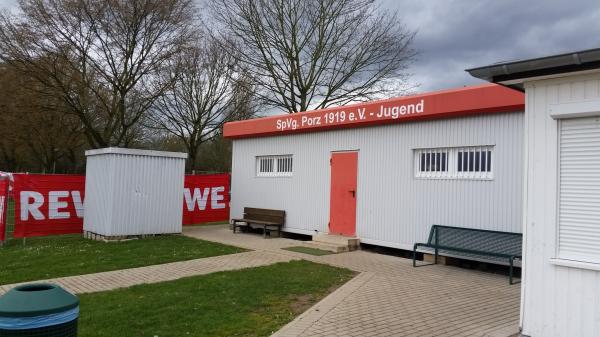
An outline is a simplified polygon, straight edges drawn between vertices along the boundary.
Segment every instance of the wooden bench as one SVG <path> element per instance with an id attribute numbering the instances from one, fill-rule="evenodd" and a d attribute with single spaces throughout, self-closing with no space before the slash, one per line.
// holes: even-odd
<path id="1" fill-rule="evenodd" d="M 432 225 L 427 243 L 415 243 L 413 250 L 413 267 L 416 267 L 416 255 L 418 247 L 423 247 L 427 250 L 433 250 L 434 256 L 434 264 L 438 263 L 438 253 L 450 253 L 467 258 L 498 261 L 503 264 L 506 263 L 509 267 L 509 284 L 513 284 L 513 270 L 515 259 L 521 260 L 522 252 L 522 234 L 518 233 L 485 230 L 446 226 Z"/>
<path id="2" fill-rule="evenodd" d="M 232 219 L 231 223 L 234 235 L 237 228 L 252 228 L 257 227 L 263 229 L 263 237 L 266 238 L 267 231 L 271 237 L 271 230 L 276 229 L 280 238 L 281 234 L 281 228 L 283 227 L 285 220 L 285 211 L 281 210 L 277 210 L 256 208 L 245 207 L 243 218 L 239 219 Z"/>

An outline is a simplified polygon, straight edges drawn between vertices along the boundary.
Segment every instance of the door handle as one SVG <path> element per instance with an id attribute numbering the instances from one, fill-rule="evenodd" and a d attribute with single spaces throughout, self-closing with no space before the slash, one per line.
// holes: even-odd
<path id="1" fill-rule="evenodd" d="M 356 192 L 357 191 L 353 190 L 348 191 L 351 192 L 353 197 L 355 198 L 356 194 Z"/>

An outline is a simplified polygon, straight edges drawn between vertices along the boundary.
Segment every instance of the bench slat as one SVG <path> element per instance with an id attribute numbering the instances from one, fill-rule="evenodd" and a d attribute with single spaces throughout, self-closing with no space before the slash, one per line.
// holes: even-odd
<path id="1" fill-rule="evenodd" d="M 284 225 L 280 222 L 276 222 L 264 221 L 252 219 L 232 219 L 232 221 L 239 222 L 253 223 L 257 224 L 272 225 Z"/>
<path id="2" fill-rule="evenodd" d="M 503 259 L 507 259 L 511 257 L 520 257 L 520 255 L 516 255 L 504 253 L 500 253 L 481 251 L 464 249 L 452 247 L 443 246 L 439 245 L 419 244 L 418 247 L 423 247 L 433 249 L 437 248 L 443 251 L 450 251 L 459 253 L 463 253 L 471 255 L 489 256 L 502 258 Z"/>
<path id="3" fill-rule="evenodd" d="M 284 223 L 285 217 L 285 211 L 277 210 L 264 209 L 245 207 L 244 210 L 244 214 L 243 218 L 246 219 L 266 222 L 279 223 Z"/>
<path id="4" fill-rule="evenodd" d="M 437 238 L 437 245 L 451 248 L 455 248 L 472 251 L 486 252 L 486 254 L 517 255 L 522 255 L 522 235 L 518 233 L 502 232 L 456 227 L 442 226 L 434 225 L 432 227 L 428 242 L 429 245 L 436 245 L 436 236 Z"/>
<path id="5" fill-rule="evenodd" d="M 262 215 L 275 216 L 284 217 L 285 215 L 285 211 L 281 210 L 266 209 L 256 208 L 245 207 L 244 209 L 244 213 L 257 214 Z"/>

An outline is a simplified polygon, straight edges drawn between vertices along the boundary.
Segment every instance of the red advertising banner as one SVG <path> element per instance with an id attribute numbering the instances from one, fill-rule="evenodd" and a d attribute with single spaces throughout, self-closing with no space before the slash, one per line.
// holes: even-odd
<path id="1" fill-rule="evenodd" d="M 8 202 L 9 181 L 8 177 L 6 178 L 0 178 L 0 244 L 6 240 L 6 225 Z"/>
<path id="2" fill-rule="evenodd" d="M 81 233 L 83 228 L 83 206 L 85 187 L 85 175 L 52 175 L 30 174 L 14 174 L 13 197 L 15 201 L 15 223 L 14 238 L 74 233 Z"/>
<path id="3" fill-rule="evenodd" d="M 183 225 L 188 225 L 228 220 L 229 216 L 230 186 L 230 174 L 216 174 L 212 175 L 186 175 L 184 185 Z"/>
<path id="4" fill-rule="evenodd" d="M 76 233 L 81 233 L 83 229 L 83 224 L 85 184 L 85 175 L 52 175 L 30 174 L 14 174 L 13 197 L 15 201 L 15 223 L 14 238 Z M 228 220 L 229 215 L 230 187 L 230 174 L 216 174 L 214 175 L 189 175 L 185 177 L 184 187 L 183 224 L 187 225 Z"/>

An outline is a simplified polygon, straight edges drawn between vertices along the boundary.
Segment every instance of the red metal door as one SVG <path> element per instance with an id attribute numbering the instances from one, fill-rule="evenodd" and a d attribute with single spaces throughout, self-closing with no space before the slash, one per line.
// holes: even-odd
<path id="1" fill-rule="evenodd" d="M 355 235 L 356 223 L 356 197 L 358 152 L 340 152 L 331 154 L 331 181 L 330 204 L 330 222 L 329 227 L 330 233 L 351 236 Z"/>

